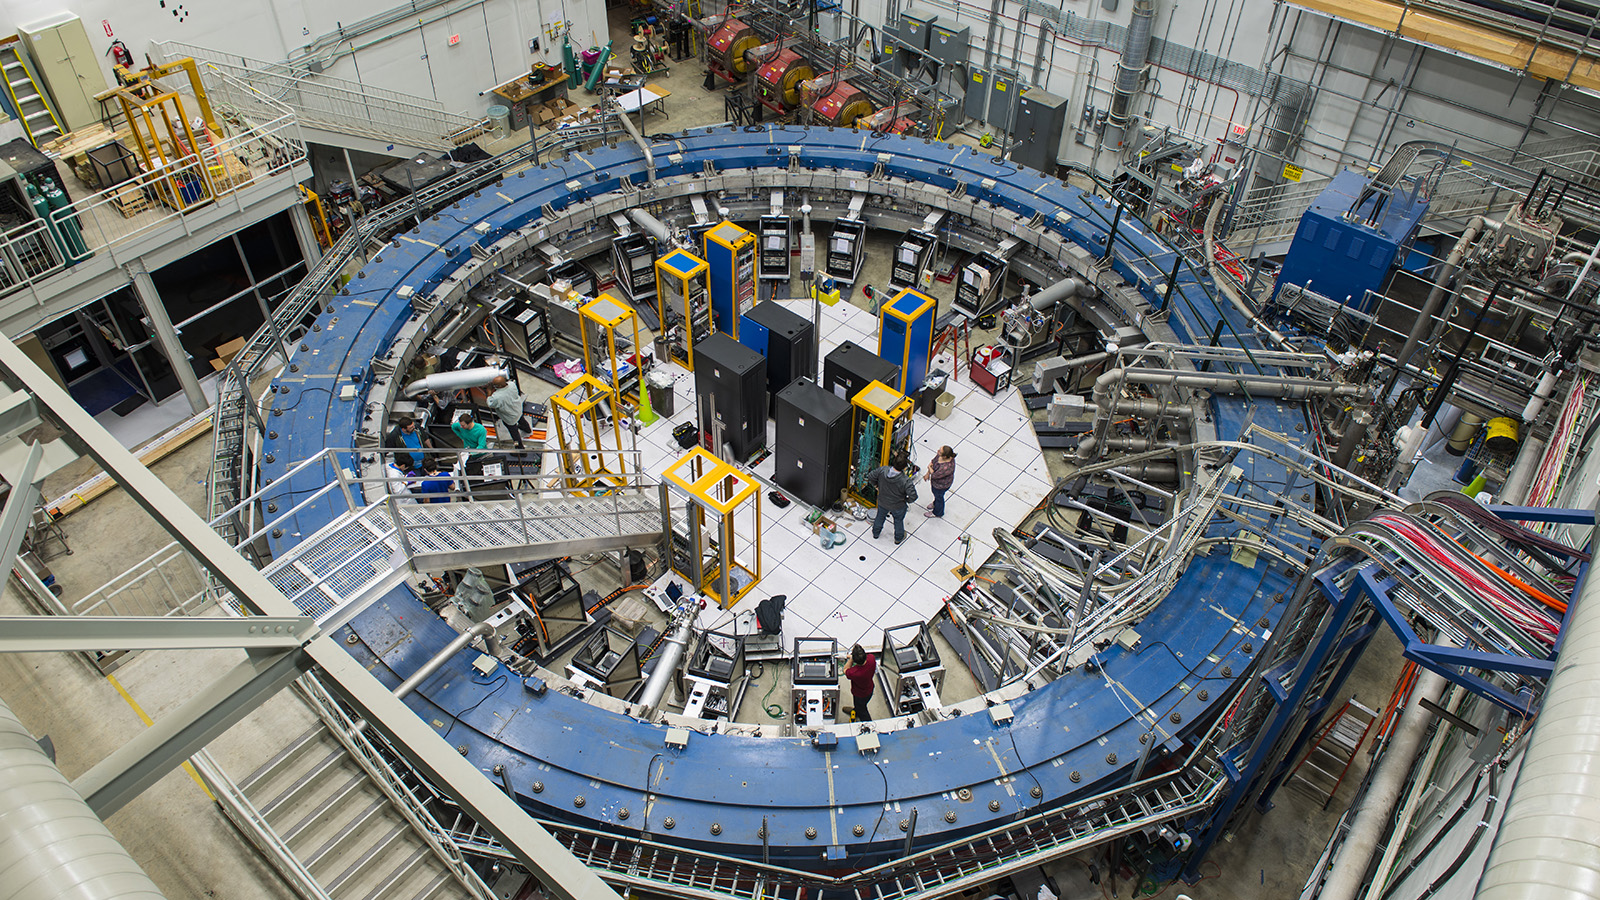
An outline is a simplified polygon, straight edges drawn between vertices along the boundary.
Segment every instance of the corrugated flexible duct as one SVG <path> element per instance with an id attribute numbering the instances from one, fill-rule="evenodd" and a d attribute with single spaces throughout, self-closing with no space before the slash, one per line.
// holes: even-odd
<path id="1" fill-rule="evenodd" d="M 1113 95 L 1109 107 L 1108 140 L 1116 146 L 1122 146 L 1125 131 L 1131 121 L 1130 110 L 1140 87 L 1150 48 L 1155 12 L 1155 0 L 1136 0 L 1122 53 L 1118 63 Z"/>
<path id="2" fill-rule="evenodd" d="M 4 702 L 0 700 L 0 897 L 4 900 L 109 900 L 115 898 L 158 900 L 164 896 L 39 747 L 35 740 Z"/>
<path id="3" fill-rule="evenodd" d="M 1600 854 L 1596 850 L 1596 835 L 1600 833 L 1600 651 L 1600 579 L 1591 567 L 1568 625 L 1562 647 L 1523 761 L 1476 894 L 1477 900 L 1571 900 L 1600 897 Z"/>

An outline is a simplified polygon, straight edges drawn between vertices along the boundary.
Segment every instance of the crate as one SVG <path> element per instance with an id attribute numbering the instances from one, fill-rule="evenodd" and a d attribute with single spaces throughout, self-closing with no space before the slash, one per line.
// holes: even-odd
<path id="1" fill-rule="evenodd" d="M 150 202 L 142 189 L 134 185 L 124 187 L 112 195 L 112 204 L 124 218 L 131 218 L 135 215 L 150 208 Z"/>

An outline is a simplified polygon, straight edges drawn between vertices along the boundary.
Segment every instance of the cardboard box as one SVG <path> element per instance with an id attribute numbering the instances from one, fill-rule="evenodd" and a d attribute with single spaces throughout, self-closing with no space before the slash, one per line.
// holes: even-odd
<path id="1" fill-rule="evenodd" d="M 240 337 L 219 345 L 216 349 L 217 357 L 212 362 L 213 368 L 220 371 L 245 345 L 245 338 Z"/>
<path id="2" fill-rule="evenodd" d="M 556 118 L 556 114 L 542 104 L 533 111 L 534 120 L 540 125 L 547 125 Z"/>

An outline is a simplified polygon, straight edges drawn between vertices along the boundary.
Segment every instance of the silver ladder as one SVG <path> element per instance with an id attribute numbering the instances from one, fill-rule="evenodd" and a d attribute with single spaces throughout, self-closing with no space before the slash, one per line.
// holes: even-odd
<path id="1" fill-rule="evenodd" d="M 0 44 L 0 67 L 3 71 L 8 93 L 31 143 L 37 147 L 63 135 L 64 131 L 39 80 L 23 55 L 19 39 L 13 39 Z"/>

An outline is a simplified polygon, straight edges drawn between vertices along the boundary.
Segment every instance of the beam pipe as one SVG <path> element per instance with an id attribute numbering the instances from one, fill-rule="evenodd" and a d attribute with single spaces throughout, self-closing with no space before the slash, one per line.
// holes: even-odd
<path id="1" fill-rule="evenodd" d="M 403 699 L 412 692 L 424 681 L 440 669 L 448 660 L 478 637 L 486 637 L 494 631 L 494 627 L 486 621 L 477 623 L 460 634 L 397 687 L 394 692 L 396 698 Z"/>

